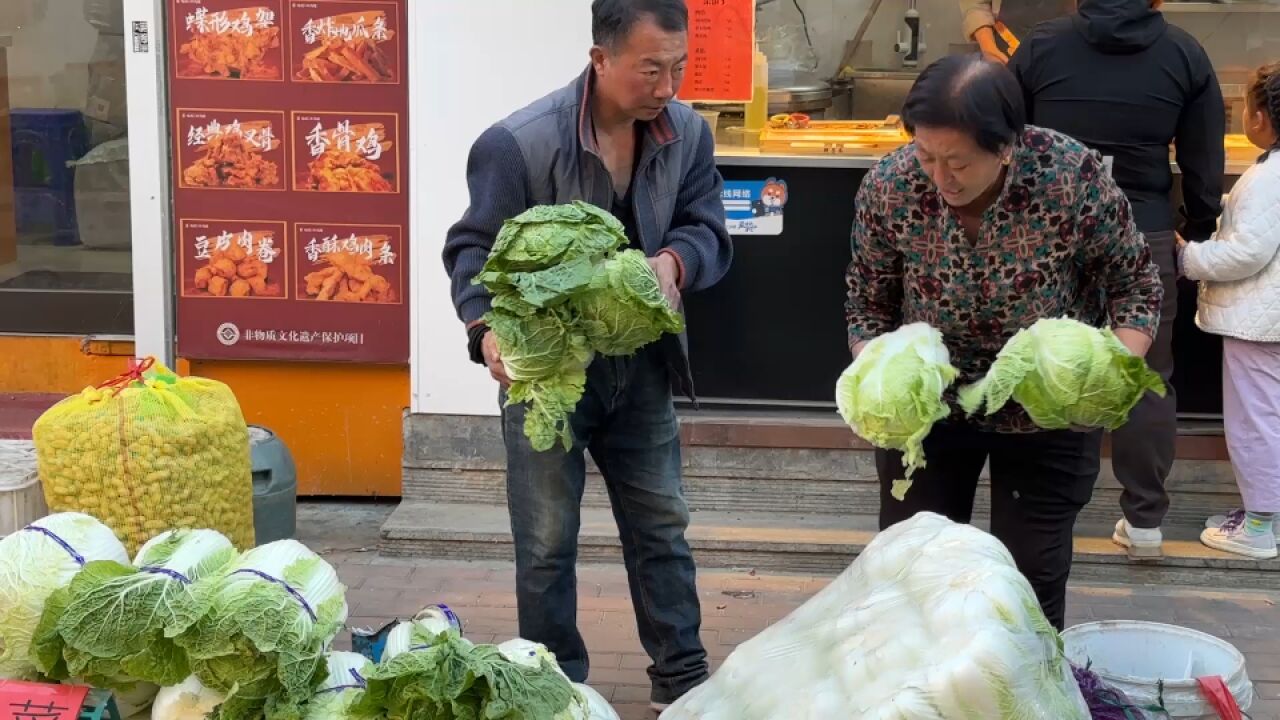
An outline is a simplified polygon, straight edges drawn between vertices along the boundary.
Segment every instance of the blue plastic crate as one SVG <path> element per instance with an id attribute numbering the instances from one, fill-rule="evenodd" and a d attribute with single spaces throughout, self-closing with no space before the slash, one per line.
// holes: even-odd
<path id="1" fill-rule="evenodd" d="M 67 166 L 68 162 L 77 160 L 88 151 L 88 135 L 81 112 L 74 110 L 42 109 L 20 109 L 11 110 L 11 133 L 14 185 L 20 188 L 47 188 L 72 194 L 73 189 L 74 169 Z"/>
<path id="2" fill-rule="evenodd" d="M 20 235 L 45 235 L 53 237 L 53 244 L 57 246 L 72 246 L 80 244 L 78 234 L 78 222 L 73 194 L 45 188 L 21 188 L 15 188 L 15 213 L 16 229 Z"/>
<path id="3" fill-rule="evenodd" d="M 68 162 L 77 160 L 88 151 L 88 137 L 82 114 L 75 110 L 19 108 L 11 111 L 11 133 L 17 231 L 23 234 L 52 234 L 55 245 L 79 245 L 74 195 L 75 167 L 68 167 Z"/>

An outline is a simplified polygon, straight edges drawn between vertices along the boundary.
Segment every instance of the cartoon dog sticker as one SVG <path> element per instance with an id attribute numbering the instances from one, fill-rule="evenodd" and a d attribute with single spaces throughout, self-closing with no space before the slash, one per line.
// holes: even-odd
<path id="1" fill-rule="evenodd" d="M 786 182 L 775 178 L 769 178 L 765 183 L 759 199 L 754 202 L 752 208 L 752 215 L 758 217 L 776 215 L 782 215 L 788 199 L 788 192 Z"/>

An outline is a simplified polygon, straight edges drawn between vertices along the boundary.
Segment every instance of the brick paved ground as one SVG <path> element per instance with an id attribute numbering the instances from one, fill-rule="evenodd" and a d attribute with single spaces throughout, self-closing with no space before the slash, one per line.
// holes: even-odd
<path id="1" fill-rule="evenodd" d="M 445 602 L 463 617 L 468 637 L 477 641 L 502 641 L 516 636 L 516 618 L 511 565 L 500 563 L 470 563 L 398 560 L 379 557 L 372 549 L 376 525 L 362 521 L 356 533 L 340 538 L 339 521 L 332 517 L 320 522 L 306 522 L 303 540 L 333 561 L 349 590 L 352 626 L 380 626 L 390 618 L 408 616 L 429 602 Z M 1226 638 L 1247 654 L 1250 675 L 1257 684 L 1260 699 L 1250 712 L 1254 720 L 1280 720 L 1280 594 L 1170 590 L 1129 587 L 1075 587 L 1070 591 L 1069 620 L 1072 624 L 1101 619 L 1129 619 L 1176 623 Z M 586 566 L 580 569 L 580 621 L 592 658 L 591 684 L 613 703 L 623 720 L 653 720 L 646 708 L 649 688 L 644 668 L 649 664 L 638 643 L 625 575 L 620 567 Z M 753 575 L 745 572 L 702 572 L 699 579 L 704 614 L 703 638 L 715 666 L 736 646 L 779 619 L 825 585 L 827 578 Z"/>

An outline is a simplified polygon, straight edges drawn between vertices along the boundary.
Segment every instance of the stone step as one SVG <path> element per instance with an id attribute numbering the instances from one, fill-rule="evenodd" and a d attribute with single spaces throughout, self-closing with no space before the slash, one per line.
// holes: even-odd
<path id="1" fill-rule="evenodd" d="M 828 514 L 715 512 L 695 512 L 687 537 L 701 568 L 749 568 L 778 573 L 835 574 L 847 567 L 874 535 L 875 523 L 870 515 L 837 516 Z M 1110 541 L 1105 528 L 1083 528 L 1076 541 L 1073 581 L 1092 583 L 1117 583 L 1272 590 L 1280 590 L 1280 562 L 1263 562 L 1240 559 L 1205 548 L 1186 535 L 1166 541 L 1166 558 L 1160 562 L 1132 563 Z M 379 551 L 388 556 L 467 560 L 511 560 L 513 551 L 506 508 L 500 505 L 453 504 L 403 502 L 383 526 Z M 581 562 L 619 562 L 621 548 L 612 514 L 603 508 L 583 508 L 578 554 Z"/>
<path id="2" fill-rule="evenodd" d="M 850 470 L 838 479 L 789 474 L 783 470 L 766 472 L 707 467 L 689 463 L 689 456 L 698 456 L 698 447 L 687 452 L 683 478 L 686 498 L 692 511 L 712 512 L 768 512 L 819 513 L 839 515 L 875 514 L 879 508 L 879 488 L 868 452 L 865 458 L 848 457 Z M 1179 463 L 1169 481 L 1171 507 L 1165 523 L 1170 527 L 1200 528 L 1209 511 L 1220 512 L 1240 506 L 1239 494 L 1228 463 L 1190 461 Z M 404 469 L 402 495 L 406 502 L 423 502 L 502 505 L 506 503 L 505 478 L 503 469 Z M 1120 487 L 1106 462 L 1091 503 L 1082 511 L 1082 522 L 1101 522 L 1118 519 Z M 585 507 L 609 508 L 609 501 L 602 476 L 592 471 L 588 476 L 583 501 Z M 980 517 L 989 506 L 989 486 L 985 474 L 975 506 Z"/>

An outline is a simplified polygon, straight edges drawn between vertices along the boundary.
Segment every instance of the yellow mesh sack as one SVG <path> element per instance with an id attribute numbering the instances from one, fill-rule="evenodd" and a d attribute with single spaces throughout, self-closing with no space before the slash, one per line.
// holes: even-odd
<path id="1" fill-rule="evenodd" d="M 32 427 L 38 467 L 49 509 L 53 512 L 75 511 L 93 515 L 113 530 L 133 554 L 154 535 L 175 528 L 211 528 L 224 534 L 241 550 L 254 547 L 253 496 L 248 430 L 236 397 L 226 385 L 208 378 L 180 377 L 150 358 L 114 380 L 65 399 L 44 413 Z"/>

